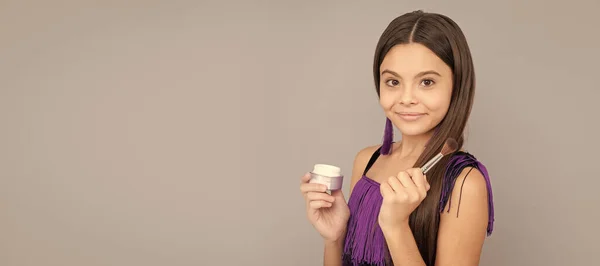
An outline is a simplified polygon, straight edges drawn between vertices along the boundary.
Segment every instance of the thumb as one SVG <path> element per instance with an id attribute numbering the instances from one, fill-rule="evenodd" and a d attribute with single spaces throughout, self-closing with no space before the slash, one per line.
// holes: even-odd
<path id="1" fill-rule="evenodd" d="M 336 201 L 341 200 L 345 201 L 345 198 L 341 189 L 337 190 L 335 190 L 331 192 L 331 194 L 335 199 Z"/>

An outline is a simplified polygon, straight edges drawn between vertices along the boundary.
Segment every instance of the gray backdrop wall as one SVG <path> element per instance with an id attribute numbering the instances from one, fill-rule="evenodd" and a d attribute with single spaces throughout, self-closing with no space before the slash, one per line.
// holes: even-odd
<path id="1" fill-rule="evenodd" d="M 390 20 L 402 13 L 417 9 L 445 13 L 462 26 L 473 52 L 477 77 L 477 97 L 468 129 L 467 149 L 487 165 L 492 177 L 496 207 L 496 231 L 486 242 L 481 265 L 589 265 L 596 260 L 599 217 L 598 140 L 599 90 L 597 85 L 600 39 L 596 33 L 600 24 L 598 1 L 352 1 L 104 1 L 100 4 L 86 1 L 0 1 L 0 266 L 64 265 L 320 265 L 322 256 L 322 240 L 305 219 L 304 206 L 298 188 L 299 177 L 319 161 L 339 165 L 349 174 L 354 155 L 360 148 L 380 142 L 385 122 L 373 88 L 371 72 L 372 57 L 377 39 Z"/>

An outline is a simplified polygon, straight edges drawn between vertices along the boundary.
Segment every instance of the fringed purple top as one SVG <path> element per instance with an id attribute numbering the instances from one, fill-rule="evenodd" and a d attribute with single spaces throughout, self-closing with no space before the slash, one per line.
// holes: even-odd
<path id="1" fill-rule="evenodd" d="M 350 217 L 348 222 L 342 260 L 344 266 L 379 266 L 390 265 L 389 257 L 386 259 L 387 248 L 382 230 L 376 223 L 383 198 L 380 193 L 379 183 L 369 178 L 365 174 L 380 154 L 378 149 L 369 162 L 362 177 L 355 185 L 349 199 Z M 472 155 L 468 153 L 459 151 L 454 154 L 448 163 L 444 177 L 439 207 L 441 213 L 447 203 L 451 205 L 450 195 L 454 186 L 456 179 L 465 167 L 473 167 L 479 170 L 483 175 L 487 183 L 489 212 L 489 220 L 487 230 L 488 236 L 492 234 L 494 219 L 493 196 L 489 176 L 486 168 Z"/>

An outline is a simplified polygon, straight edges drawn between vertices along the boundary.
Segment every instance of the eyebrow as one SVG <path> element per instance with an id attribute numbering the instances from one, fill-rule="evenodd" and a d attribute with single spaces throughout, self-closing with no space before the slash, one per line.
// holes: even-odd
<path id="1" fill-rule="evenodd" d="M 427 71 L 423 71 L 418 73 L 415 77 L 416 78 L 426 75 L 431 74 L 436 75 L 441 77 L 441 75 L 437 72 L 433 70 L 429 70 Z M 381 74 L 382 75 L 386 73 L 390 74 L 396 77 L 401 78 L 401 76 L 397 73 L 393 71 L 386 69 L 382 71 Z"/>

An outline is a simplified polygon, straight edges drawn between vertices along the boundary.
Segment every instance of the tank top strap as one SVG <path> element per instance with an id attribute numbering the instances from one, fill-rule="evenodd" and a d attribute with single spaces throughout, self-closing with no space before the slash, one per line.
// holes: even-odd
<path id="1" fill-rule="evenodd" d="M 372 166 L 378 158 L 380 156 L 381 146 L 371 155 L 371 157 L 365 168 L 364 173 L 363 171 L 363 176 L 365 176 L 368 171 Z"/>

